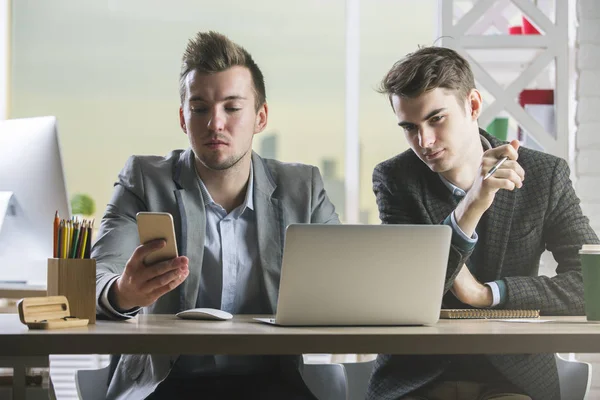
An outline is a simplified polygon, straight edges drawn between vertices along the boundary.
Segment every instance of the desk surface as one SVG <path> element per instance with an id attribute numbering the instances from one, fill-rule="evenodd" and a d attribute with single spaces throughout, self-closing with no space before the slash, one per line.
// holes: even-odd
<path id="1" fill-rule="evenodd" d="M 547 353 L 562 352 L 600 353 L 600 324 L 586 322 L 584 317 L 545 317 L 553 321 L 543 323 L 505 322 L 486 320 L 443 320 L 432 326 L 386 327 L 276 327 L 252 321 L 251 316 L 236 316 L 231 321 L 201 321 L 181 320 L 171 315 L 140 315 L 135 319 L 127 321 L 100 321 L 87 327 L 44 331 L 30 330 L 19 322 L 17 314 L 0 315 L 0 356 L 36 356 L 52 354 L 112 354 L 117 353 L 194 354 L 291 354 L 314 353 L 373 353 L 418 354 Z"/>

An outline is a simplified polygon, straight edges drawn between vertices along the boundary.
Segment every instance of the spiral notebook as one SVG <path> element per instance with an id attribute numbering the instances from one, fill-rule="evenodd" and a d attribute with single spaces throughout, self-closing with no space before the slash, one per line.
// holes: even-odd
<path id="1" fill-rule="evenodd" d="M 499 309 L 442 309 L 440 312 L 440 319 L 503 319 L 526 318 L 539 318 L 539 310 L 521 310 Z"/>

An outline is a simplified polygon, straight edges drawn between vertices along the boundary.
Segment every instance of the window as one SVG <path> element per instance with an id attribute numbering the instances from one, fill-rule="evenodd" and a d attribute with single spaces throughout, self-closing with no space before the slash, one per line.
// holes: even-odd
<path id="1" fill-rule="evenodd" d="M 384 76 L 396 61 L 421 46 L 429 46 L 435 44 L 437 33 L 436 15 L 437 11 L 437 2 L 433 0 L 415 2 L 416 1 L 365 1 L 361 2 L 360 27 L 360 192 L 360 222 L 375 224 L 380 223 L 378 210 L 372 188 L 372 172 L 377 164 L 398 154 L 409 148 L 402 129 L 398 127 L 396 118 L 386 96 L 375 91 Z"/>

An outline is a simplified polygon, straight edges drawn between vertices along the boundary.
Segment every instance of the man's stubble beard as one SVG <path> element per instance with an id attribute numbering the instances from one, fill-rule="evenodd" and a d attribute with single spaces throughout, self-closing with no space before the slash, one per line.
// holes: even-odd
<path id="1" fill-rule="evenodd" d="M 241 160 L 243 160 L 246 155 L 250 152 L 252 147 L 251 146 L 242 154 L 236 158 L 236 155 L 231 156 L 228 160 L 225 160 L 222 164 L 214 165 L 213 163 L 209 163 L 203 160 L 200 160 L 203 165 L 207 168 L 211 170 L 218 171 L 224 171 L 233 168 L 238 165 Z"/>

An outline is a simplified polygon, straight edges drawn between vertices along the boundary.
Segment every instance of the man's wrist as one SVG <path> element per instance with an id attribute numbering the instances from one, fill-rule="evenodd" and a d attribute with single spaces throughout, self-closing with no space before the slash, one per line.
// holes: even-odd
<path id="1" fill-rule="evenodd" d="M 125 310 L 129 310 L 134 308 L 137 306 L 133 305 L 129 306 L 126 302 L 127 301 L 123 302 L 123 298 L 122 293 L 119 288 L 119 285 L 121 281 L 121 276 L 115 280 L 115 281 L 111 286 L 107 295 L 109 301 L 114 308 L 120 312 L 124 312 Z"/>
<path id="2" fill-rule="evenodd" d="M 492 289 L 488 285 L 482 284 L 480 289 L 480 293 L 478 297 L 478 304 L 474 306 L 481 308 L 487 308 L 492 306 L 493 304 L 493 294 Z"/>
<path id="3" fill-rule="evenodd" d="M 477 282 L 475 286 L 471 289 L 470 293 L 465 300 L 461 300 L 465 303 L 473 307 L 480 308 L 488 308 L 492 306 L 493 302 L 493 293 L 490 287 L 484 284 Z"/>
<path id="4" fill-rule="evenodd" d="M 478 224 L 486 209 L 479 206 L 476 201 L 472 200 L 468 194 L 458 205 L 454 212 L 454 216 L 458 226 L 468 236 L 472 236 Z"/>

